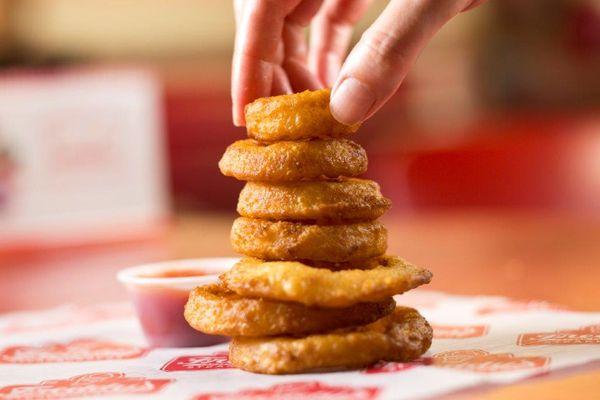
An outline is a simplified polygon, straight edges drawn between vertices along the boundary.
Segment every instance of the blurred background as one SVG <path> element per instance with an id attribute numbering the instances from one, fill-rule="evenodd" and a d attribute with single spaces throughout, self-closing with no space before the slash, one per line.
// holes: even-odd
<path id="1" fill-rule="evenodd" d="M 234 32 L 232 4 L 218 0 L 0 0 L 0 311 L 47 307 L 66 302 L 89 303 L 123 299 L 124 293 L 113 278 L 116 270 L 138 263 L 190 257 L 231 255 L 228 236 L 241 183 L 220 175 L 216 165 L 227 144 L 244 136 L 244 130 L 231 125 L 229 79 Z M 600 4 L 596 0 L 494 0 L 451 21 L 425 50 L 398 93 L 355 137 L 369 151 L 369 178 L 377 180 L 394 205 L 384 220 L 389 229 L 389 251 L 429 267 L 436 275 L 431 288 L 455 293 L 507 295 L 521 299 L 542 299 L 581 309 L 600 309 L 596 286 L 600 276 Z M 355 31 L 355 40 L 385 6 L 385 1 L 376 1 Z"/>

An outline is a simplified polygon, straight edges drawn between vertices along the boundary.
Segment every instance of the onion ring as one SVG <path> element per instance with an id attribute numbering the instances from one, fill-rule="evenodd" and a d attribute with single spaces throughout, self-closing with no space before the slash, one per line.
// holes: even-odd
<path id="1" fill-rule="evenodd" d="M 239 180 L 254 181 L 283 182 L 320 179 L 324 177 L 329 178 L 337 178 L 341 176 L 351 177 L 360 175 L 366 171 L 368 162 L 365 150 L 358 144 L 349 140 L 343 139 L 300 141 L 285 141 L 268 144 L 261 143 L 251 139 L 237 141 L 229 146 L 219 162 L 219 168 L 224 175 L 234 177 Z"/>
<path id="2" fill-rule="evenodd" d="M 276 302 L 264 299 L 248 298 L 241 297 L 221 284 L 212 284 L 194 289 L 191 293 L 184 314 L 186 319 L 193 328 L 208 334 L 249 337 L 279 335 L 302 334 L 321 332 L 352 326 L 368 324 L 393 312 L 396 302 L 390 297 L 380 302 L 372 303 L 360 303 L 347 308 L 322 308 L 308 307 L 300 304 L 287 302 Z"/>
<path id="3" fill-rule="evenodd" d="M 340 178 L 342 179 L 317 182 L 294 182 L 274 184 L 259 182 L 247 182 L 240 194 L 237 206 L 238 214 L 247 217 L 276 220 L 330 222 L 374 220 L 383 215 L 389 208 L 391 204 L 390 200 L 382 196 L 379 186 L 376 182 L 368 180 L 352 178 Z"/>
<path id="4" fill-rule="evenodd" d="M 414 360 L 427 351 L 431 344 L 432 336 L 432 329 L 425 319 L 413 308 L 397 307 L 393 313 L 369 325 L 326 333 L 297 338 L 291 337 L 259 338 L 234 338 L 229 347 L 229 361 L 235 367 L 256 373 L 279 374 L 342 370 L 365 367 L 380 361 L 391 361 L 404 362 Z"/>
<path id="5" fill-rule="evenodd" d="M 246 128 L 250 137 L 262 141 L 299 140 L 313 138 L 345 137 L 353 133 L 359 128 L 360 124 L 349 126 L 340 123 L 332 117 L 329 107 L 330 89 L 325 89 L 313 91 L 262 98 L 256 100 L 245 107 Z"/>
<path id="6" fill-rule="evenodd" d="M 249 256 L 267 260 L 297 260 L 301 259 L 332 262 L 344 262 L 366 259 L 383 255 L 387 247 L 387 230 L 379 221 L 372 221 L 341 225 L 312 225 L 294 222 L 280 221 L 270 221 L 243 217 L 239 217 L 234 221 L 231 232 L 231 241 L 234 251 Z"/>
<path id="7" fill-rule="evenodd" d="M 350 306 L 357 303 L 380 301 L 390 296 L 399 294 L 429 282 L 433 274 L 427 270 L 414 266 L 395 256 L 385 256 L 380 259 L 381 266 L 366 270 L 356 269 L 336 271 L 308 266 L 299 262 L 277 261 L 268 262 L 253 258 L 244 258 L 234 265 L 231 269 L 220 276 L 221 281 L 230 289 L 242 296 L 253 297 L 260 297 L 273 300 L 298 302 L 305 305 L 332 308 Z"/>

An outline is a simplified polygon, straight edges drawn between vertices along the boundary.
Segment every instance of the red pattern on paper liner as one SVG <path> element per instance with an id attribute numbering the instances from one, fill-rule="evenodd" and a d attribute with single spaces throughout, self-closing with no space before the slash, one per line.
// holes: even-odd
<path id="1" fill-rule="evenodd" d="M 118 360 L 138 358 L 146 354 L 147 349 L 132 345 L 92 339 L 77 339 L 72 341 L 64 343 L 50 343 L 39 346 L 12 346 L 0 350 L 0 363 L 11 364 L 28 364 L 45 363 L 68 362 L 80 362 L 110 360 Z"/>
<path id="2" fill-rule="evenodd" d="M 441 367 L 445 367 L 461 369 L 477 372 L 487 373 L 502 372 L 546 367 L 550 362 L 550 358 L 541 356 L 516 356 L 511 353 L 491 353 L 484 350 L 472 349 L 470 350 L 458 350 L 442 352 L 434 355 L 432 365 Z"/>
<path id="3" fill-rule="evenodd" d="M 391 373 L 403 372 L 414 368 L 420 366 L 432 365 L 432 357 L 425 357 L 409 362 L 387 362 L 383 361 L 376 364 L 360 372 L 366 374 Z"/>
<path id="4" fill-rule="evenodd" d="M 520 334 L 517 340 L 517 345 L 522 346 L 562 345 L 598 344 L 600 344 L 600 324 L 581 327 L 577 329 L 567 330 L 559 330 L 552 332 L 528 333 Z"/>
<path id="5" fill-rule="evenodd" d="M 233 366 L 229 363 L 228 356 L 228 351 L 218 352 L 208 355 L 202 355 L 180 356 L 172 359 L 166 363 L 160 369 L 167 372 L 182 371 L 213 370 L 228 369 L 233 369 Z"/>
<path id="6" fill-rule="evenodd" d="M 118 372 L 100 372 L 98 373 L 91 373 L 75 376 L 65 379 L 43 381 L 36 384 L 13 385 L 0 387 L 0 400 L 37 400 L 60 399 L 115 395 L 132 395 L 156 393 L 175 380 L 171 379 L 160 379 L 128 376 L 124 373 Z"/>
<path id="7" fill-rule="evenodd" d="M 380 373 L 393 373 L 402 372 L 420 366 L 428 366 L 466 370 L 479 373 L 493 373 L 532 369 L 540 369 L 549 365 L 551 360 L 549 357 L 537 356 L 516 356 L 511 353 L 492 353 L 484 350 L 476 349 L 467 349 L 463 350 L 457 350 L 438 353 L 430 357 L 423 357 L 411 362 L 404 363 L 390 362 L 385 362 L 379 363 L 363 371 L 363 373 L 369 374 Z"/>
<path id="8" fill-rule="evenodd" d="M 377 387 L 355 387 L 346 385 L 340 386 L 335 386 L 325 383 L 317 381 L 306 381 L 302 382 L 292 382 L 273 385 L 265 388 L 245 389 L 233 392 L 217 392 L 200 394 L 193 399 L 196 400 L 274 400 L 278 399 L 293 400 L 374 400 L 381 390 Z"/>

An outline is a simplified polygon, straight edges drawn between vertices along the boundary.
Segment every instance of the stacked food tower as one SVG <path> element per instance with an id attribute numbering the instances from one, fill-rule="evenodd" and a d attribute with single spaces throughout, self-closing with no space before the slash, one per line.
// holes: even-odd
<path id="1" fill-rule="evenodd" d="M 428 323 L 416 310 L 396 306 L 393 296 L 430 281 L 431 272 L 407 263 L 398 257 L 386 255 L 387 231 L 378 219 L 390 206 L 390 201 L 382 196 L 376 182 L 355 178 L 367 170 L 367 155 L 362 147 L 346 138 L 357 130 L 358 126 L 345 126 L 335 121 L 329 110 L 329 89 L 259 99 L 247 106 L 245 112 L 249 139 L 237 141 L 227 149 L 219 164 L 222 173 L 247 182 L 240 195 L 237 209 L 241 215 L 233 224 L 231 238 L 234 249 L 246 256 L 220 278 L 220 283 L 197 288 L 191 293 L 185 312 L 186 319 L 193 327 L 205 333 L 232 336 L 228 357 L 232 365 L 248 371 L 273 374 L 337 370 L 363 367 L 379 361 L 407 361 L 420 357 L 431 345 L 432 331 Z"/>

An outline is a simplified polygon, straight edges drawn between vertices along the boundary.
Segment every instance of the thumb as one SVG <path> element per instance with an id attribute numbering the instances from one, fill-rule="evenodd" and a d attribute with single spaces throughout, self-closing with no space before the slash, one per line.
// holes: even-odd
<path id="1" fill-rule="evenodd" d="M 344 63 L 339 76 L 333 88 L 330 103 L 330 108 L 333 115 L 339 122 L 350 125 L 364 121 L 380 108 L 397 90 L 417 56 L 434 34 L 451 18 L 472 5 L 473 0 L 392 0 L 370 28 L 365 32 Z"/>

